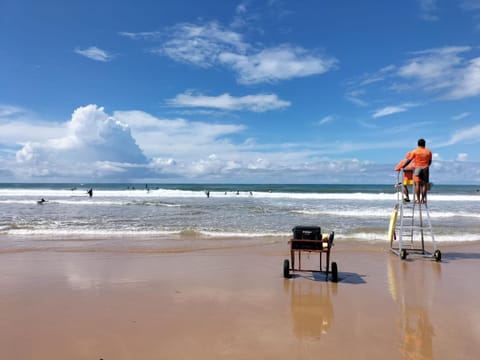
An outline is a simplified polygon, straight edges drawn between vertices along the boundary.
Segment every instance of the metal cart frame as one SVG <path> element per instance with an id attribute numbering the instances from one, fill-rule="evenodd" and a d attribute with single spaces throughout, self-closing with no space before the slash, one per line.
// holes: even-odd
<path id="1" fill-rule="evenodd" d="M 331 279 L 334 283 L 338 281 L 338 267 L 336 262 L 332 262 L 330 271 L 330 253 L 333 246 L 334 232 L 332 231 L 328 236 L 322 237 L 321 228 L 318 226 L 296 226 L 292 229 L 293 237 L 289 242 L 290 246 L 290 260 L 285 258 L 283 266 L 283 273 L 285 278 L 290 278 L 290 271 L 309 272 L 325 272 L 327 281 L 329 272 L 331 272 Z M 319 253 L 319 267 L 314 269 L 306 269 L 302 268 L 302 253 Z M 325 254 L 325 270 L 323 270 L 322 263 L 322 254 Z M 294 266 L 296 265 L 296 253 L 298 256 L 298 267 Z"/>

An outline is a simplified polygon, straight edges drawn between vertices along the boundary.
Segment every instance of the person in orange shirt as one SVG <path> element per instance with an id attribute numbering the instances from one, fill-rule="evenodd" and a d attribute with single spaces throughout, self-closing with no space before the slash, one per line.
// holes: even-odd
<path id="1" fill-rule="evenodd" d="M 403 181 L 402 185 L 403 189 L 402 190 L 404 197 L 403 201 L 407 202 L 410 202 L 408 187 L 408 186 L 413 185 L 413 179 L 414 163 L 410 162 L 403 170 Z M 407 152 L 406 157 L 406 158 L 402 160 L 398 163 L 394 169 L 396 171 L 400 171 L 406 163 L 409 160 L 405 159 L 411 154 Z M 397 187 L 401 183 L 397 183 L 395 187 Z"/>
<path id="2" fill-rule="evenodd" d="M 410 152 L 407 157 L 407 162 L 402 166 L 403 170 L 407 166 L 414 160 L 414 171 L 413 176 L 415 184 L 416 203 L 427 203 L 427 189 L 429 181 L 429 167 L 432 161 L 432 154 L 430 150 L 425 147 L 426 143 L 424 139 L 419 139 L 417 143 L 418 147 Z"/>

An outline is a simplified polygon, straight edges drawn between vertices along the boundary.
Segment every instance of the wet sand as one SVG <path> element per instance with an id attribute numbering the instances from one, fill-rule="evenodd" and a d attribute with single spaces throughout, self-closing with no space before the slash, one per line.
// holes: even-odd
<path id="1" fill-rule="evenodd" d="M 200 251 L 88 251 L 7 251 L 0 254 L 0 359 L 102 359 L 106 360 L 137 359 L 311 359 L 476 359 L 480 353 L 480 288 L 477 283 L 480 270 L 480 243 L 453 245 L 440 244 L 444 261 L 440 263 L 411 256 L 404 262 L 389 252 L 386 246 L 355 245 L 338 243 L 332 253 L 332 260 L 338 263 L 339 283 L 326 282 L 324 274 L 299 273 L 289 280 L 282 277 L 282 262 L 288 255 L 288 245 L 283 241 L 262 245 L 204 249 Z M 310 261 L 316 261 L 319 257 L 311 254 Z"/>

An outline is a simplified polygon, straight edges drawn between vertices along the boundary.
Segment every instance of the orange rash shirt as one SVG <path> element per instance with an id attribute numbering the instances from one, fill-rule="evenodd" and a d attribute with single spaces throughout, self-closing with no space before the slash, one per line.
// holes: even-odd
<path id="1" fill-rule="evenodd" d="M 425 148 L 419 147 L 417 149 L 413 150 L 409 153 L 408 160 L 414 160 L 415 164 L 415 167 L 428 167 L 431 163 L 432 159 L 432 155 L 431 151 Z"/>

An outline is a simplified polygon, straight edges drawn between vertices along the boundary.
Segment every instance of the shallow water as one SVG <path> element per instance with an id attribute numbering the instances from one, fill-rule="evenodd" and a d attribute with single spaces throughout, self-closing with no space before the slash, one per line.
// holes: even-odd
<path id="1" fill-rule="evenodd" d="M 289 237 L 295 225 L 320 225 L 323 233 L 335 231 L 336 239 L 348 239 L 357 241 L 384 242 L 392 209 L 397 202 L 397 193 L 392 185 L 270 185 L 128 184 L 0 184 L 0 233 L 4 238 L 29 240 L 77 238 L 76 239 L 126 237 L 138 242 L 163 238 L 180 240 L 205 239 L 235 239 L 242 241 L 257 239 Z M 475 186 L 450 186 L 434 186 L 428 197 L 433 230 L 437 241 L 473 241 L 479 239 L 480 227 L 480 193 Z M 89 197 L 86 191 L 93 188 L 93 197 Z M 41 197 L 47 201 L 42 204 L 37 202 Z"/>

